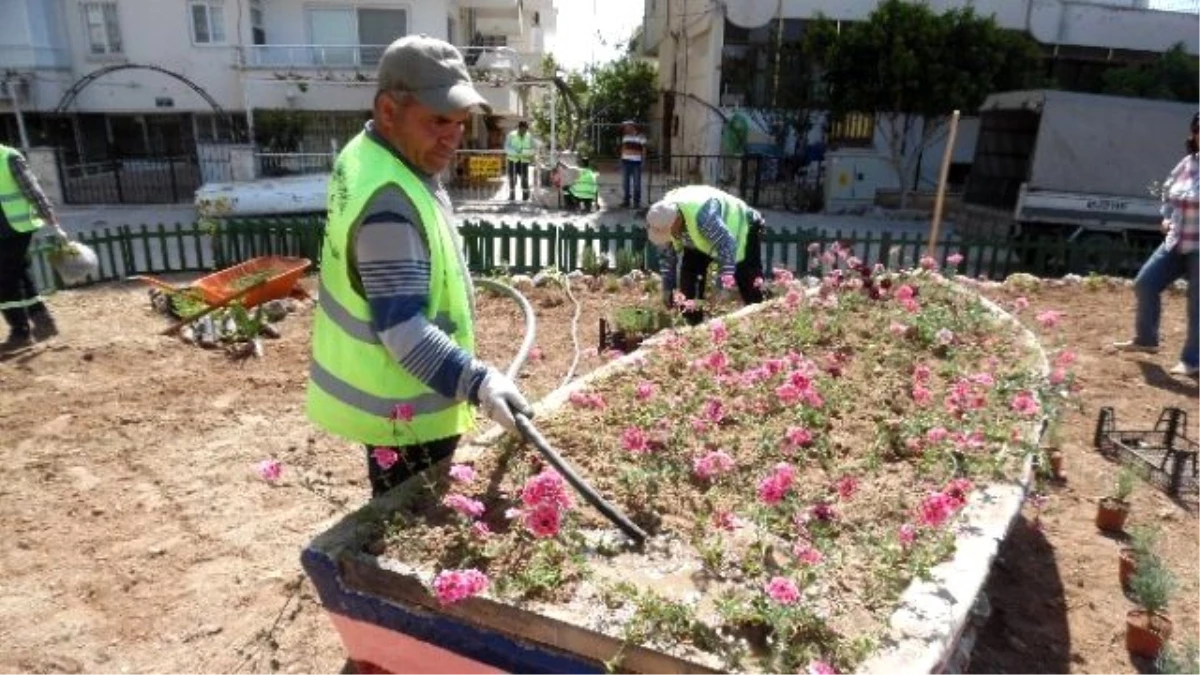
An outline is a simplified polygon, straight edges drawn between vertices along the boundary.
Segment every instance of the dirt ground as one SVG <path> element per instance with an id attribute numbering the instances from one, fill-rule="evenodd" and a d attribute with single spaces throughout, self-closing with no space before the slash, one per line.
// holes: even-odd
<path id="1" fill-rule="evenodd" d="M 61 293 L 49 300 L 64 334 L 54 345 L 0 361 L 0 579 L 0 671 L 338 672 L 346 656 L 298 563 L 299 551 L 312 536 L 367 500 L 364 459 L 357 448 L 312 429 L 302 413 L 311 310 L 306 308 L 282 322 L 283 339 L 268 342 L 263 359 L 236 362 L 156 334 L 167 322 L 150 311 L 144 287 L 129 283 Z M 1184 300 L 1170 296 L 1164 320 L 1166 351 L 1155 358 L 1108 355 L 1102 345 L 1126 334 L 1132 311 L 1132 294 L 1126 289 L 1089 293 L 1074 289 L 1049 289 L 1030 296 L 1035 307 L 1064 310 L 1067 340 L 1079 353 L 1085 411 L 1072 415 L 1066 431 L 1068 483 L 1052 490 L 1038 530 L 1020 521 L 1004 551 L 989 591 L 994 610 L 971 667 L 976 672 L 1119 672 L 1137 670 L 1123 649 L 1125 600 L 1117 582 L 1117 542 L 1098 533 L 1092 523 L 1095 499 L 1106 491 L 1117 468 L 1090 448 L 1097 408 L 1115 406 L 1119 426 L 1149 427 L 1165 404 L 1190 410 L 1189 437 L 1196 438 L 1196 382 L 1165 375 L 1182 337 Z M 1131 523 L 1159 521 L 1165 529 L 1162 551 L 1182 585 L 1172 608 L 1177 635 L 1197 634 L 1197 520 L 1149 486 L 1138 486 Z M 570 320 L 573 306 L 535 292 L 543 360 L 530 362 L 521 385 L 535 398 L 557 387 L 571 360 Z M 481 353 L 501 364 L 514 353 L 522 327 L 510 302 L 485 296 L 479 301 Z M 579 292 L 585 306 L 578 327 L 584 350 L 578 373 L 596 367 L 597 319 L 614 305 L 638 301 L 633 293 Z M 283 462 L 283 479 L 274 487 L 257 478 L 253 465 L 271 456 Z"/>

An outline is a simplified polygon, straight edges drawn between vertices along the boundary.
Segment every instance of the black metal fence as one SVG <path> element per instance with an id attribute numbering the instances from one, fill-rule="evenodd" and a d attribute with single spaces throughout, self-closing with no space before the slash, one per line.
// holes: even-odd
<path id="1" fill-rule="evenodd" d="M 191 202 L 195 191 L 202 183 L 200 168 L 196 156 L 178 156 L 172 157 L 116 159 L 90 163 L 69 165 L 60 163 L 60 175 L 64 200 L 67 204 L 142 204 Z"/>
<path id="2" fill-rule="evenodd" d="M 778 157 L 756 154 L 734 155 L 673 155 L 648 157 L 643 168 L 643 203 L 653 202 L 670 190 L 683 185 L 702 184 L 713 186 L 735 195 L 757 208 L 768 208 L 804 212 L 818 212 L 823 206 L 823 174 L 819 171 L 809 171 L 796 157 Z"/>

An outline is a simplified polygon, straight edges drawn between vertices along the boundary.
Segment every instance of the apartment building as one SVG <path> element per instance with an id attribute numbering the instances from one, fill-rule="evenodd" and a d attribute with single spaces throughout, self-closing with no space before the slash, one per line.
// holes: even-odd
<path id="1" fill-rule="evenodd" d="M 0 139 L 17 146 L 56 146 L 66 167 L 91 164 L 116 158 L 190 156 L 207 144 L 252 140 L 265 151 L 326 152 L 359 130 L 372 101 L 376 65 L 386 45 L 405 34 L 428 34 L 460 46 L 496 115 L 476 121 L 467 142 L 474 147 L 494 146 L 511 119 L 526 112 L 523 79 L 539 74 L 540 60 L 557 22 L 552 0 L 0 0 Z"/>
<path id="2" fill-rule="evenodd" d="M 645 0 L 642 45 L 645 54 L 658 59 L 661 87 L 676 94 L 664 96 L 655 130 L 657 146 L 677 155 L 720 155 L 724 123 L 713 107 L 727 115 L 771 107 L 770 93 L 773 70 L 761 61 L 771 49 L 777 23 L 783 21 L 782 40 L 799 40 L 807 23 L 819 14 L 841 23 L 865 20 L 878 4 L 878 0 L 740 0 L 735 3 L 710 0 Z M 1106 68 L 1150 61 L 1179 42 L 1190 55 L 1200 53 L 1197 14 L 1150 9 L 1147 0 L 927 0 L 935 12 L 971 6 L 978 15 L 993 16 L 1001 27 L 1026 32 L 1042 45 L 1046 73 L 1068 88 L 1097 79 Z M 865 154 L 885 155 L 885 143 L 869 116 L 864 123 L 838 130 L 845 137 L 829 139 L 832 145 L 860 147 Z M 957 165 L 971 162 L 978 122 L 965 111 L 953 155 Z M 921 188 L 934 184 L 944 146 L 927 148 L 918 178 Z"/>

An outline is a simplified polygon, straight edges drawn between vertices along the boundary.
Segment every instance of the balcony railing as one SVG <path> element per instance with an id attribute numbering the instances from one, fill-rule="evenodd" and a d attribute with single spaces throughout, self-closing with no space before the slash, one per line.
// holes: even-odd
<path id="1" fill-rule="evenodd" d="M 69 51 L 64 48 L 6 44 L 0 44 L 0 69 L 69 69 L 71 65 Z"/>
<path id="2" fill-rule="evenodd" d="M 255 45 L 243 47 L 242 62 L 245 68 L 364 68 L 373 69 L 378 63 L 387 45 Z M 508 83 L 524 75 L 540 75 L 540 54 L 518 52 L 511 47 L 486 47 L 466 46 L 459 47 L 474 79 L 483 82 L 502 84 Z"/>

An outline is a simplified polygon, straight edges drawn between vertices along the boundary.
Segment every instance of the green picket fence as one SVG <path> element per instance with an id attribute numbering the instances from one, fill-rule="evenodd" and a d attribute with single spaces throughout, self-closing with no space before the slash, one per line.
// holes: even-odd
<path id="1" fill-rule="evenodd" d="M 263 255 L 305 256 L 319 265 L 324 219 L 315 216 L 303 218 L 228 220 L 205 226 L 200 223 L 109 228 L 82 234 L 78 240 L 96 250 L 100 260 L 99 275 L 90 282 L 120 281 L 132 275 L 215 271 Z M 619 261 L 621 272 L 628 268 L 657 269 L 659 259 L 640 225 L 590 227 L 564 223 L 540 223 L 499 225 L 486 221 L 465 221 L 459 228 L 467 263 L 473 273 L 490 273 L 503 269 L 513 273 L 532 273 L 551 265 L 567 271 L 579 268 L 589 259 L 588 250 L 608 258 L 612 270 Z M 1130 276 L 1153 249 L 1153 244 L 1123 244 L 1115 241 L 1102 248 L 1082 247 L 1063 240 L 968 239 L 951 235 L 940 240 L 934 248 L 934 257 L 943 268 L 949 256 L 956 253 L 964 257 L 957 270 L 960 274 L 998 279 L 1020 270 L 1046 277 L 1093 270 Z M 819 256 L 836 241 L 867 264 L 881 263 L 893 267 L 915 266 L 926 253 L 928 238 L 915 234 L 885 232 L 864 237 L 805 230 L 766 229 L 763 241 L 764 264 L 768 270 L 777 266 L 803 274 L 819 263 Z M 33 272 L 39 288 L 48 290 L 62 287 L 48 263 L 49 242 L 35 244 Z"/>

